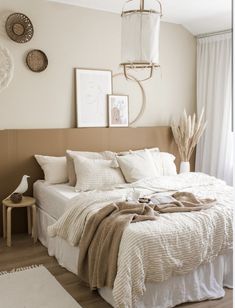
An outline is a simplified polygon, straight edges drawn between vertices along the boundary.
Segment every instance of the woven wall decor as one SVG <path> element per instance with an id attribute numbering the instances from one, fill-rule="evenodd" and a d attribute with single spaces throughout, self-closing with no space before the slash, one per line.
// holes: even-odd
<path id="1" fill-rule="evenodd" d="M 46 55 L 43 51 L 39 50 L 32 50 L 27 54 L 26 61 L 27 64 L 30 69 L 31 70 L 35 72 L 41 72 L 45 70 L 47 68 L 48 64 L 48 59 Z"/>
<path id="2" fill-rule="evenodd" d="M 13 75 L 14 67 L 12 58 L 8 50 L 4 47 L 1 47 L 0 45 L 0 92 L 5 88 L 8 86 L 12 79 Z"/>
<path id="3" fill-rule="evenodd" d="M 6 31 L 9 37 L 14 41 L 18 43 L 25 43 L 31 40 L 32 37 L 34 32 L 32 23 L 29 18 L 25 15 L 21 13 L 14 13 L 8 16 L 5 26 L 6 30 Z"/>

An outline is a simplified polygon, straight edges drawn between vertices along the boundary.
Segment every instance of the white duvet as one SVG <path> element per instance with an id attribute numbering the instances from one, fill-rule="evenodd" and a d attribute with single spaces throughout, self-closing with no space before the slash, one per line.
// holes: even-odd
<path id="1" fill-rule="evenodd" d="M 185 274 L 197 268 L 200 264 L 212 261 L 217 256 L 232 248 L 232 210 L 234 202 L 233 195 L 233 189 L 221 181 L 201 173 L 187 173 L 179 175 L 155 178 L 139 181 L 135 183 L 121 186 L 111 191 L 93 192 L 82 193 L 77 197 L 71 200 L 71 208 L 53 225 L 49 227 L 48 232 L 50 236 L 59 236 L 65 239 L 73 246 L 78 245 L 87 220 L 92 215 L 101 208 L 113 201 L 124 200 L 134 191 L 139 191 L 142 195 L 156 192 L 183 191 L 190 191 L 199 197 L 217 198 L 217 204 L 211 208 L 197 212 L 166 214 L 161 214 L 159 219 L 155 221 L 147 221 L 132 224 L 124 231 L 119 250 L 117 275 L 114 283 L 113 296 L 117 307 L 136 307 L 137 298 L 145 292 L 145 282 L 158 282 L 166 280 L 173 274 Z"/>

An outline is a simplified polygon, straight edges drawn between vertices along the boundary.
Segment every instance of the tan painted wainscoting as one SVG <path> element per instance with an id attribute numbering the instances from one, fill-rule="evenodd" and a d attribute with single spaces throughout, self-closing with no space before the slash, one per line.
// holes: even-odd
<path id="1" fill-rule="evenodd" d="M 177 167 L 179 167 L 179 158 L 178 153 L 171 131 L 170 127 L 141 127 L 137 128 L 85 128 L 63 129 L 34 129 L 0 130 L 0 200 L 2 200 L 10 194 L 16 187 L 24 174 L 30 175 L 29 188 L 27 195 L 32 195 L 32 184 L 38 179 L 43 179 L 43 173 L 33 156 L 35 154 L 58 156 L 64 156 L 66 149 L 93 151 L 101 151 L 105 150 L 120 151 L 124 151 L 130 149 L 137 149 L 149 147 L 159 147 L 161 151 L 166 151 L 175 155 Z M 13 213 L 12 233 L 26 232 L 27 228 L 26 211 L 23 209 Z M 2 208 L 1 206 L 0 217 L 0 234 L 2 234 Z M 194 156 L 191 165 L 194 171 Z"/>

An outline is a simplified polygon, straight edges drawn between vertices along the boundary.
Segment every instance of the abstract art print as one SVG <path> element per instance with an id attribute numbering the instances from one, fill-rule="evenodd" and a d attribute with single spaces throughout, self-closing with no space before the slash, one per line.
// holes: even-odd
<path id="1" fill-rule="evenodd" d="M 128 96 L 126 95 L 108 95 L 109 116 L 109 126 L 112 127 L 128 127 L 129 121 L 129 107 Z"/>
<path id="2" fill-rule="evenodd" d="M 76 71 L 76 96 L 77 118 L 77 127 L 107 127 L 108 125 L 107 98 L 107 95 L 112 93 L 112 71 L 108 70 L 84 69 L 77 68 Z"/>

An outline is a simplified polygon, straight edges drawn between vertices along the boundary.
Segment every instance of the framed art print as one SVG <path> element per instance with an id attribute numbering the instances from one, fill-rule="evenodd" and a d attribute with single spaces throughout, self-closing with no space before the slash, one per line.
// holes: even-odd
<path id="1" fill-rule="evenodd" d="M 76 96 L 77 118 L 77 127 L 107 127 L 108 125 L 107 96 L 107 95 L 112 93 L 112 71 L 108 70 L 84 69 L 77 68 L 76 71 Z"/>
<path id="2" fill-rule="evenodd" d="M 126 95 L 108 95 L 108 100 L 109 120 L 109 126 L 112 127 L 128 127 L 129 123 L 129 107 L 128 96 Z"/>

